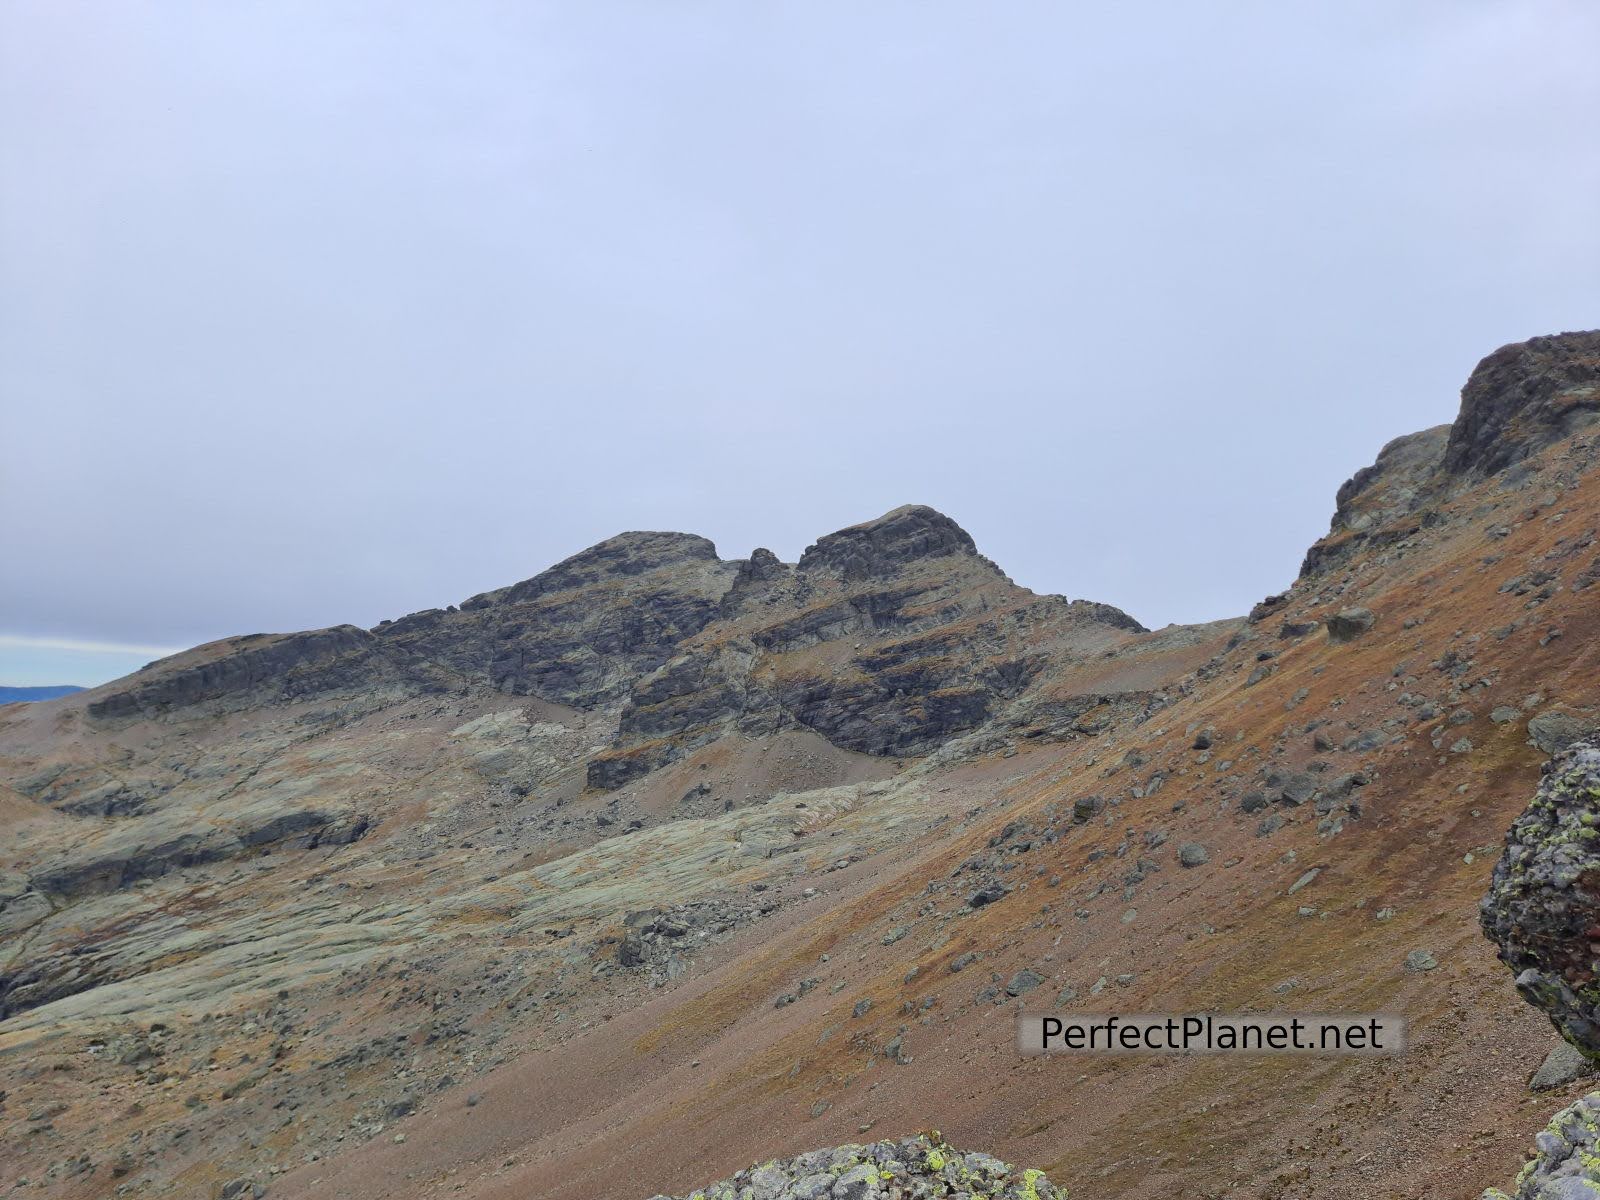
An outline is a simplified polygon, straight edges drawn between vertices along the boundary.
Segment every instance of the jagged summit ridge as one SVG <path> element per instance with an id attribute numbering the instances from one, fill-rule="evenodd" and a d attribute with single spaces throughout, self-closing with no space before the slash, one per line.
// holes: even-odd
<path id="1" fill-rule="evenodd" d="M 966 556 L 999 571 L 981 557 L 971 536 L 956 521 L 925 505 L 907 505 L 895 509 L 874 520 L 851 526 L 819 539 L 802 554 L 797 567 L 803 572 L 832 575 L 846 581 L 882 577 L 919 560 L 953 556 Z"/>
<path id="2" fill-rule="evenodd" d="M 722 560 L 709 538 L 678 532 L 634 531 L 606 539 L 519 583 L 445 609 L 424 610 L 364 631 L 353 628 L 228 641 L 171 661 L 91 697 L 90 715 L 115 719 L 241 710 L 323 694 L 360 692 L 370 697 L 487 690 L 618 714 L 614 744 L 590 762 L 588 783 L 603 789 L 616 788 L 734 730 L 751 737 L 806 727 L 842 748 L 877 755 L 924 754 L 995 716 L 1058 661 L 1107 648 L 1145 630 L 1113 606 L 1037 595 L 1010 582 L 954 520 L 925 505 L 908 505 L 818 539 L 793 566 L 762 548 L 744 560 Z"/>

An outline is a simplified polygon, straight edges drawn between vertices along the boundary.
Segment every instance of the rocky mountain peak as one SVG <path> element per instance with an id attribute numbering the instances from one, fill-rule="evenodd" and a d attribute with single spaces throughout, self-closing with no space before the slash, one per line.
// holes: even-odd
<path id="1" fill-rule="evenodd" d="M 891 575 L 914 561 L 951 556 L 966 556 L 998 573 L 998 569 L 979 555 L 973 538 L 953 520 L 927 505 L 903 505 L 875 519 L 821 537 L 800 556 L 799 571 L 853 581 Z"/>
<path id="2" fill-rule="evenodd" d="M 570 557 L 510 589 L 505 597 L 510 603 L 586 586 L 611 578 L 637 576 L 666 567 L 719 561 L 714 543 L 703 536 L 676 532 L 630 531 L 609 538 Z"/>
<path id="3" fill-rule="evenodd" d="M 1463 387 L 1459 412 L 1455 422 L 1391 440 L 1372 464 L 1356 472 L 1339 490 L 1329 533 L 1309 549 L 1300 572 L 1304 578 L 1347 564 L 1359 552 L 1400 542 L 1437 517 L 1437 507 L 1460 490 L 1523 461 L 1600 420 L 1600 330 L 1538 337 L 1503 347 L 1481 360 Z"/>
<path id="4" fill-rule="evenodd" d="M 1492 474 L 1600 419 L 1600 330 L 1543 336 L 1505 346 L 1481 360 L 1462 389 L 1460 413 L 1452 427 L 1442 466 L 1452 474 Z"/>

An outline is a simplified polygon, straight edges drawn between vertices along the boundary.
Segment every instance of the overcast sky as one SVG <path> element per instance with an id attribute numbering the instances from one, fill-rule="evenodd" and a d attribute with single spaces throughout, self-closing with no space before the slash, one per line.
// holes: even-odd
<path id="1" fill-rule="evenodd" d="M 0 683 L 101 682 L 171 648 L 234 633 L 374 622 L 511 582 L 624 528 L 695 530 L 732 558 L 764 544 L 791 561 L 815 536 L 913 501 L 953 515 L 1020 584 L 1119 604 L 1150 625 L 1234 615 L 1293 578 L 1304 548 L 1326 529 L 1336 487 L 1393 436 L 1449 420 L 1475 360 L 1509 340 L 1600 324 L 1600 7 L 1591 0 L 1193 4 L 863 2 L 151 3 L 0 0 Z"/>

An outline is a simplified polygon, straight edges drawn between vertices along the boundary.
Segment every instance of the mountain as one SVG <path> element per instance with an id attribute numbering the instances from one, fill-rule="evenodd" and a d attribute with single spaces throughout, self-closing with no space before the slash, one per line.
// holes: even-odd
<path id="1" fill-rule="evenodd" d="M 1521 1002 L 1474 926 L 1492 860 L 1549 753 L 1595 727 L 1600 332 L 1541 337 L 1493 353 L 1470 375 L 1454 423 L 1396 440 L 1338 490 L 1333 520 L 1290 586 L 1237 619 L 1151 631 L 1111 604 L 1020 589 L 949 516 L 914 504 L 821 537 L 791 564 L 762 549 L 733 559 L 693 533 L 625 532 L 511 586 L 375 626 L 230 637 L 57 702 L 0 712 L 0 1072 L 7 1159 L 45 1195 L 150 1194 L 583 1198 L 683 1193 L 753 1164 L 871 1135 L 896 1142 L 935 1125 L 954 1143 L 1039 1167 L 1075 1195 L 1455 1195 L 1510 1178 L 1534 1125 L 1524 1082 L 1552 1044 L 1548 1023 Z M 1019 1058 L 1011 1019 L 1021 1007 L 1078 1012 L 1396 1012 L 1409 1018 L 1415 1050 L 1399 1058 Z"/>
<path id="2" fill-rule="evenodd" d="M 31 702 L 55 699 L 85 690 L 72 684 L 52 686 L 14 687 L 0 686 L 0 704 L 19 702 Z"/>

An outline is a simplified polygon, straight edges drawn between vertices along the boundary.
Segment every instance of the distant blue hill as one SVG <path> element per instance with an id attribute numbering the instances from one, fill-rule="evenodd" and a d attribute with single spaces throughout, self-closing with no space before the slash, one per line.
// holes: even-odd
<path id="1" fill-rule="evenodd" d="M 81 686 L 70 685 L 19 687 L 0 686 L 0 704 L 19 702 L 48 700 L 72 694 L 84 690 Z"/>

